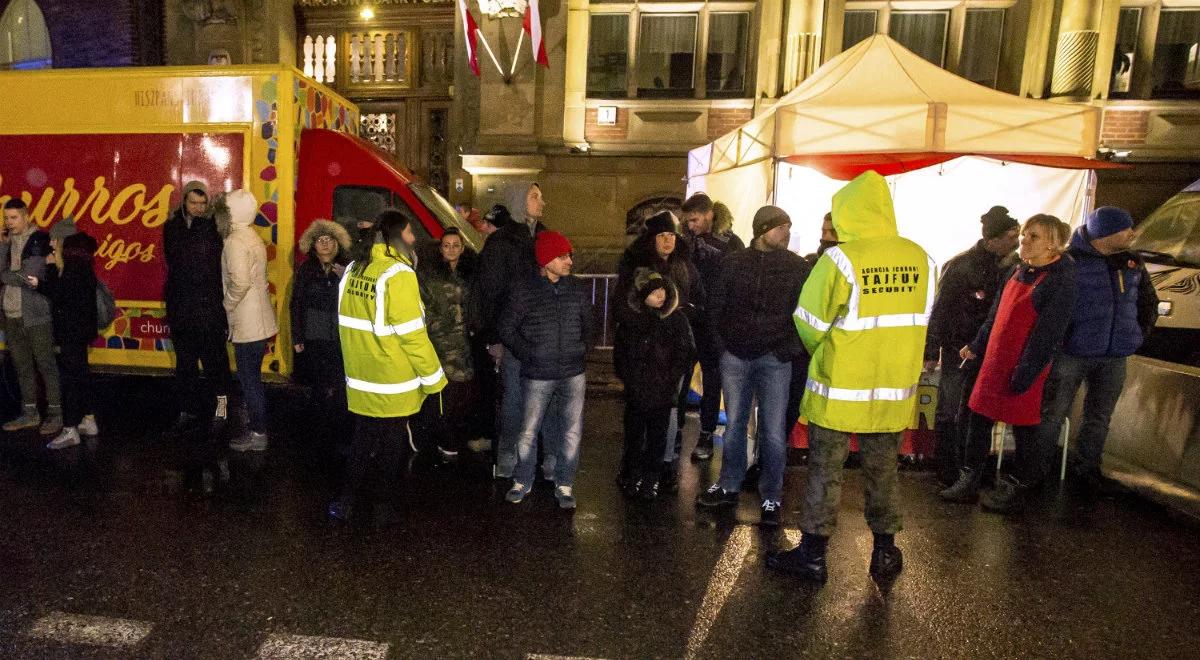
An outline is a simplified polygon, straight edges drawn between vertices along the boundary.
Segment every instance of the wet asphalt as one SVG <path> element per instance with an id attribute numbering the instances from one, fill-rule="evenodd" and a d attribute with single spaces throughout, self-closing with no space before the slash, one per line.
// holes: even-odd
<path id="1" fill-rule="evenodd" d="M 736 511 L 697 511 L 692 500 L 714 477 L 720 463 L 683 463 L 679 491 L 649 505 L 624 502 L 613 483 L 621 444 L 619 395 L 602 386 L 589 388 L 576 513 L 559 512 L 548 487 L 537 490 L 519 507 L 502 501 L 507 484 L 491 480 L 487 461 L 466 456 L 455 466 L 417 460 L 399 483 L 396 509 L 360 525 L 329 524 L 322 513 L 338 482 L 337 443 L 350 437 L 349 428 L 328 432 L 296 388 L 269 389 L 272 447 L 266 454 L 230 458 L 227 482 L 199 439 L 167 441 L 160 433 L 173 415 L 168 381 L 106 377 L 99 382 L 101 438 L 89 445 L 50 454 L 34 434 L 0 435 L 0 658 L 233 658 L 278 657 L 523 658 L 1070 657 L 1196 658 L 1200 636 L 1200 527 L 1136 498 L 1093 499 L 1066 488 L 1043 494 L 1029 510 L 1008 519 L 937 500 L 931 473 L 906 469 L 901 476 L 906 528 L 896 539 L 905 552 L 905 573 L 885 590 L 867 577 L 871 536 L 862 518 L 862 488 L 857 470 L 848 471 L 839 531 L 830 544 L 830 581 L 821 588 L 764 570 L 763 552 L 795 543 L 805 468 L 788 468 L 782 530 L 757 528 L 757 495 L 746 491 Z M 58 617 L 103 617 L 97 627 L 50 625 Z M 120 639 L 121 625 L 140 633 Z M 690 419 L 685 451 L 696 434 Z"/>

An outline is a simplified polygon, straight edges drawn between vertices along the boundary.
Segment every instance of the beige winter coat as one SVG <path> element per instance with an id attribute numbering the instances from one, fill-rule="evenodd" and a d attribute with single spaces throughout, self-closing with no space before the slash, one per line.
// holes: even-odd
<path id="1" fill-rule="evenodd" d="M 230 338 L 233 343 L 247 343 L 267 339 L 278 333 L 275 310 L 272 306 L 268 289 L 266 248 L 262 240 L 251 226 L 257 213 L 257 202 L 251 192 L 240 190 L 228 194 L 224 201 L 229 213 L 229 232 L 225 239 L 222 257 L 222 274 L 224 294 L 224 303 L 230 331 Z"/>

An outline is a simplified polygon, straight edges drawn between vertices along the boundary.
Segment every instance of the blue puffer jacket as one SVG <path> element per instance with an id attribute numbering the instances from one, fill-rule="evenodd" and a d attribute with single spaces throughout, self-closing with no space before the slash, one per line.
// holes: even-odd
<path id="1" fill-rule="evenodd" d="M 516 284 L 500 320 L 499 333 L 506 350 L 510 350 L 521 363 L 521 377 L 533 380 L 558 380 L 572 377 L 584 373 L 588 341 L 591 335 L 593 314 L 589 288 L 577 277 L 567 276 L 552 284 L 545 276 L 537 276 Z"/>
<path id="2" fill-rule="evenodd" d="M 1105 256 L 1092 247 L 1085 227 L 1081 226 L 1073 233 L 1068 252 L 1076 262 L 1077 297 L 1064 348 L 1066 354 L 1077 357 L 1123 357 L 1131 355 L 1140 347 L 1153 324 L 1157 297 L 1141 259 L 1128 251 Z"/>

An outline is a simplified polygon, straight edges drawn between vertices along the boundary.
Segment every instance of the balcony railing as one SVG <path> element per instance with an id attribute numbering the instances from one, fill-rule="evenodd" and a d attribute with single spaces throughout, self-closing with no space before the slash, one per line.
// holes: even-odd
<path id="1" fill-rule="evenodd" d="M 391 29 L 385 30 L 351 31 L 305 36 L 302 48 L 302 69 L 305 74 L 320 82 L 332 85 L 344 91 L 382 91 L 411 89 L 415 86 L 418 60 L 416 53 L 418 35 L 416 29 Z"/>

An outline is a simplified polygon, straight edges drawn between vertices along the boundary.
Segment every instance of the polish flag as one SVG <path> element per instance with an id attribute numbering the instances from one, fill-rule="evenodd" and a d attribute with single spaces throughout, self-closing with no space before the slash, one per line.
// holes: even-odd
<path id="1" fill-rule="evenodd" d="M 469 64 L 472 71 L 477 77 L 481 76 L 477 54 L 477 37 L 478 27 L 475 20 L 469 11 L 467 5 L 466 0 L 459 0 L 460 10 L 462 17 L 464 28 L 464 34 L 469 60 Z"/>
<path id="2" fill-rule="evenodd" d="M 544 67 L 549 68 L 549 63 L 544 43 L 538 0 L 529 0 L 524 16 L 523 27 L 524 31 L 529 34 L 533 54 L 537 63 Z"/>

